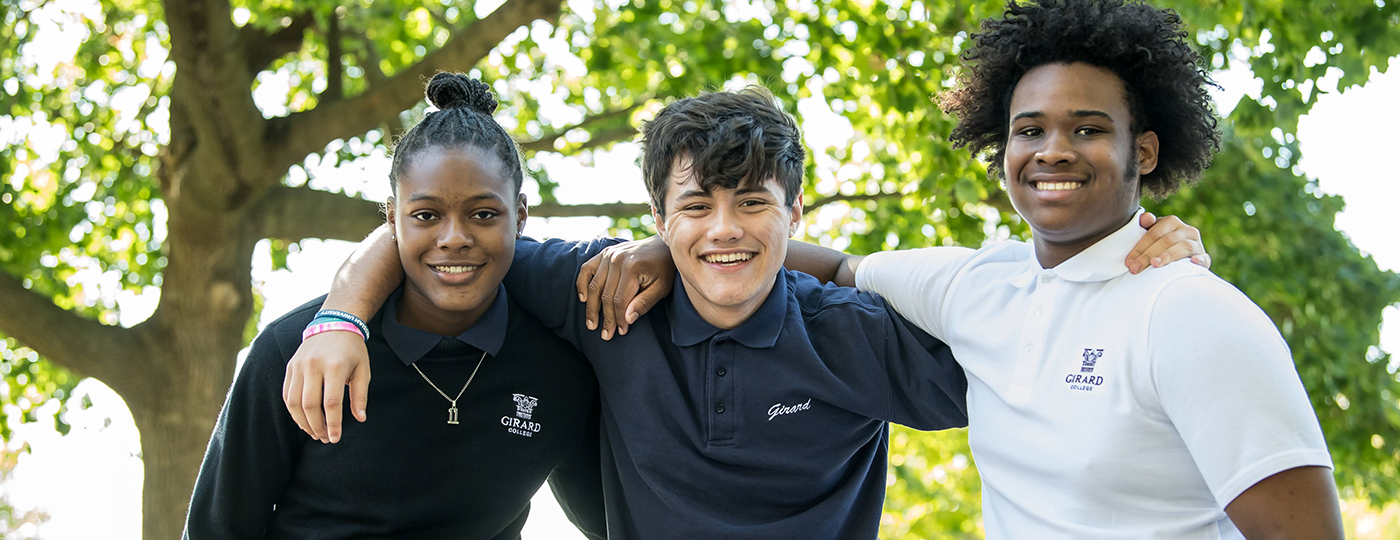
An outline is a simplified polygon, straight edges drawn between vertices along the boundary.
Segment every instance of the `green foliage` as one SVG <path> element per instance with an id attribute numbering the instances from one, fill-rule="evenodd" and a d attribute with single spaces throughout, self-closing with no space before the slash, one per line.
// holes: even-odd
<path id="1" fill-rule="evenodd" d="M 799 119 L 836 116 L 850 133 L 810 133 L 807 238 L 854 252 L 1027 238 L 1028 231 L 982 163 L 945 142 L 954 122 L 929 100 L 952 84 L 962 46 L 981 19 L 1001 14 L 1001 1 L 825 0 L 585 0 L 570 2 L 555 25 L 539 21 L 515 31 L 476 66 L 447 66 L 483 78 L 501 95 L 498 116 L 529 147 L 590 160 L 591 151 L 632 137 L 633 129 L 670 99 L 740 81 L 768 86 Z M 1206 60 L 1219 69 L 1244 61 L 1264 83 L 1259 99 L 1246 98 L 1230 112 L 1226 142 L 1203 184 L 1148 208 L 1177 215 L 1202 229 L 1219 274 L 1237 285 L 1268 312 L 1288 340 L 1333 452 L 1340 486 L 1378 502 L 1400 499 L 1400 392 L 1393 359 L 1376 348 L 1381 309 L 1400 301 L 1400 277 L 1380 270 L 1332 227 L 1341 200 L 1317 195 L 1316 184 L 1298 175 L 1297 120 L 1325 89 L 1317 81 L 1328 76 L 1344 87 L 1362 83 L 1400 49 L 1400 2 L 1368 0 L 1168 0 L 1160 3 L 1180 10 Z M 84 37 L 74 53 L 53 65 L 37 65 L 32 49 L 39 23 L 60 10 L 54 3 L 0 0 L 0 198 L 0 268 L 67 309 L 115 325 L 111 286 L 135 290 L 161 286 L 165 224 L 160 158 L 186 149 L 170 147 L 171 133 L 187 130 L 169 97 L 177 75 L 161 4 L 147 0 L 108 0 L 81 14 L 64 14 L 59 25 Z M 233 18 L 249 44 L 291 28 L 302 42 L 256 72 L 250 92 L 287 86 L 282 106 L 262 104 L 266 117 L 308 110 L 331 100 L 351 97 L 428 57 L 480 16 L 469 2 L 385 0 L 233 0 Z M 925 435 L 900 428 L 891 439 L 891 476 L 882 538 L 981 537 L 979 485 L 963 431 Z M 76 378 L 10 340 L 0 341 L 2 431 L 14 414 L 29 422 L 40 404 L 70 394 Z M 291 178 L 304 178 L 314 162 L 347 162 L 379 151 L 426 109 L 421 103 L 355 140 L 334 143 Z M 615 216 L 617 228 L 649 235 L 650 216 Z M 528 156 L 546 203 L 563 179 L 546 178 L 534 156 Z M 279 266 L 293 245 L 274 243 L 272 251 Z M 564 110 L 544 106 L 562 96 Z"/>

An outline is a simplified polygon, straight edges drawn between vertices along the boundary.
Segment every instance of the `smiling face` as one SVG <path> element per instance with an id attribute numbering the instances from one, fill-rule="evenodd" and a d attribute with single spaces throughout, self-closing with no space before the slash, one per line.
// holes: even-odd
<path id="1" fill-rule="evenodd" d="M 393 228 L 406 277 L 405 289 L 398 313 L 403 324 L 444 335 L 456 335 L 466 330 L 489 308 L 514 256 L 514 242 L 526 219 L 525 201 L 505 176 L 499 159 L 473 148 L 459 149 L 430 148 L 419 153 L 398 181 L 394 199 L 389 200 L 388 219 Z"/>
<path id="2" fill-rule="evenodd" d="M 802 214 L 801 197 L 791 205 L 785 205 L 785 193 L 777 181 L 771 178 L 758 186 L 706 191 L 690 173 L 687 159 L 680 158 L 672 169 L 663 204 L 664 219 L 654 210 L 660 235 L 669 248 L 689 298 L 702 318 L 719 328 L 734 328 L 753 314 L 767 297 L 786 256 L 787 240 L 795 231 Z"/>
<path id="3" fill-rule="evenodd" d="M 1016 86 L 1009 106 L 1010 125 L 1005 161 L 1006 185 L 1013 205 L 1032 228 L 1041 265 L 1051 268 L 1120 228 L 1135 214 L 1140 201 L 1139 176 L 1155 168 L 1158 145 L 1154 132 L 1132 133 L 1132 118 L 1121 78 L 1109 70 L 1082 63 L 1041 65 L 1028 71 Z"/>

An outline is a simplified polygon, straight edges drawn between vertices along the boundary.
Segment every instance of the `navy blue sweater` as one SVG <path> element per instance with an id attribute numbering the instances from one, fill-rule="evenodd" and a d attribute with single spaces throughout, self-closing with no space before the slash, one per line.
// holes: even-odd
<path id="1" fill-rule="evenodd" d="M 496 354 L 486 356 L 474 380 L 457 403 L 460 424 L 447 425 L 448 401 L 431 388 L 407 362 L 413 362 L 449 396 L 460 390 L 485 350 L 451 338 L 423 347 L 422 358 L 400 359 L 405 326 L 398 328 L 399 348 L 386 341 L 384 310 L 370 322 L 372 337 L 367 344 L 373 377 L 369 392 L 368 422 L 360 423 L 347 415 L 340 443 L 332 445 L 318 443 L 295 426 L 280 397 L 285 367 L 301 341 L 300 334 L 325 298 L 312 301 L 268 325 L 257 339 L 236 378 L 214 432 L 192 498 L 185 537 L 196 540 L 267 538 L 310 539 L 385 538 L 517 539 L 526 519 L 530 500 L 548 476 L 568 516 L 592 538 L 605 538 L 599 467 L 596 382 L 590 367 L 577 351 L 501 295 L 496 300 L 509 306 L 500 316 L 506 334 Z"/>

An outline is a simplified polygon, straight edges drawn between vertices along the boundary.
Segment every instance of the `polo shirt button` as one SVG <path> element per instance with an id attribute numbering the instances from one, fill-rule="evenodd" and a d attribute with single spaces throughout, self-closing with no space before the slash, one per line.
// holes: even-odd
<path id="1" fill-rule="evenodd" d="M 1032 351 L 1032 347 L 1031 345 L 1027 345 L 1024 349 L 1024 350 L 1026 353 L 1030 353 Z"/>
<path id="2" fill-rule="evenodd" d="M 727 371 L 724 367 L 719 367 L 716 372 L 718 376 L 722 377 L 726 375 Z"/>
<path id="3" fill-rule="evenodd" d="M 1043 312 L 1042 308 L 1036 308 L 1034 312 L 1035 316 L 1040 316 L 1044 313 Z"/>
<path id="4" fill-rule="evenodd" d="M 1052 276 L 1048 275 L 1044 275 L 1041 279 L 1043 283 L 1048 283 L 1052 281 Z"/>
<path id="5" fill-rule="evenodd" d="M 726 409 L 724 404 L 718 404 L 715 408 L 716 413 L 720 414 L 724 413 Z"/>

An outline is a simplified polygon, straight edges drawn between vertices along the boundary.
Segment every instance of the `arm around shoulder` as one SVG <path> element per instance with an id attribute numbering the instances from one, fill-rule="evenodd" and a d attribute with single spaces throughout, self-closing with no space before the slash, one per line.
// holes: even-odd
<path id="1" fill-rule="evenodd" d="M 945 339 L 943 312 L 952 282 L 977 254 L 975 250 L 959 247 L 934 247 L 921 249 L 880 252 L 864 257 L 854 271 L 853 281 L 858 289 L 878 294 L 905 319 L 936 338 Z"/>

